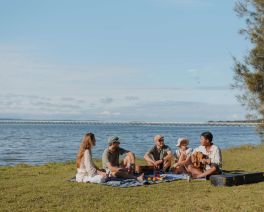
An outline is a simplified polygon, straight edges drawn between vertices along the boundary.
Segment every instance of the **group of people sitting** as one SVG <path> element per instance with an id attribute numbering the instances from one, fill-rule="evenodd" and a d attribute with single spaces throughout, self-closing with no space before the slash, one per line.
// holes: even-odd
<path id="1" fill-rule="evenodd" d="M 188 174 L 188 179 L 193 178 L 200 178 L 207 177 L 213 174 L 221 174 L 222 157 L 220 148 L 213 144 L 213 136 L 211 132 L 203 132 L 200 136 L 200 146 L 192 150 L 188 145 L 190 141 L 186 138 L 179 138 L 176 145 L 178 149 L 174 153 L 169 146 L 165 144 L 164 138 L 161 134 L 154 137 L 154 145 L 145 153 L 144 158 L 148 166 L 139 166 L 135 164 L 135 155 L 133 152 L 124 149 L 120 147 L 120 139 L 116 136 L 108 138 L 108 146 L 104 151 L 102 157 L 102 162 L 103 168 L 99 169 L 93 162 L 91 149 L 96 145 L 95 135 L 92 133 L 85 134 L 82 140 L 76 161 L 77 168 L 76 181 L 81 182 L 104 183 L 109 177 L 113 177 L 129 179 L 135 179 L 141 182 L 144 181 L 144 171 L 149 170 L 158 171 L 163 173 L 170 172 L 177 174 Z M 125 157 L 120 161 L 119 155 L 124 155 Z"/>

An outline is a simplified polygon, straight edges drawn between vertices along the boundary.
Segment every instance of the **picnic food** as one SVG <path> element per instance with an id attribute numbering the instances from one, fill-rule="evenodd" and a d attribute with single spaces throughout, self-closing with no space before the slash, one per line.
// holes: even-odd
<path id="1" fill-rule="evenodd" d="M 166 179 L 166 175 L 161 175 L 163 176 L 160 175 L 159 177 L 155 176 L 151 177 L 152 176 L 147 177 L 147 180 L 150 181 L 155 181 L 153 182 L 158 181 L 162 181 L 165 177 Z"/>

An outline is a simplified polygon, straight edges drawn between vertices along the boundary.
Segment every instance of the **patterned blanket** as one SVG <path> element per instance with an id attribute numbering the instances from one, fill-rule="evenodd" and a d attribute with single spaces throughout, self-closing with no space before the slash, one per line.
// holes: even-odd
<path id="1" fill-rule="evenodd" d="M 164 175 L 160 175 L 160 178 L 154 178 L 153 180 L 153 175 L 145 175 L 145 180 L 142 182 L 138 182 L 137 180 L 133 179 L 128 179 L 114 178 L 110 178 L 107 182 L 103 183 L 102 184 L 102 185 L 106 185 L 108 186 L 124 188 L 131 187 L 147 185 L 159 184 L 160 183 L 169 182 L 177 180 L 187 180 L 187 175 L 185 174 L 166 174 Z M 68 181 L 75 182 L 76 182 L 75 177 L 71 179 Z M 207 180 L 204 178 L 200 179 L 198 180 Z"/>

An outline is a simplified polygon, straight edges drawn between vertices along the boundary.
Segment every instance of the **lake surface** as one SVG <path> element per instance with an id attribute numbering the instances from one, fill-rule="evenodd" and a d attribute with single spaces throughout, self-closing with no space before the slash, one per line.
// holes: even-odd
<path id="1" fill-rule="evenodd" d="M 262 142 L 260 137 L 256 132 L 256 127 L 251 125 L 221 126 L 207 125 L 161 124 L 125 124 L 101 123 L 61 124 L 51 123 L 47 124 L 9 123 L 0 123 L 0 165 L 15 165 L 20 163 L 24 163 L 37 165 L 49 162 L 57 162 L 71 160 L 75 160 L 79 147 L 82 136 L 87 132 L 94 132 L 97 140 L 96 146 L 93 150 L 93 157 L 97 158 L 101 158 L 103 151 L 107 146 L 107 136 L 118 135 L 121 139 L 121 147 L 133 151 L 137 157 L 142 158 L 144 154 L 153 144 L 153 136 L 157 134 L 161 134 L 165 136 L 165 143 L 171 147 L 175 152 L 176 148 L 176 141 L 178 137 L 188 137 L 190 140 L 190 147 L 194 148 L 199 145 L 199 135 L 204 131 L 211 131 L 214 136 L 214 143 L 221 148 L 226 148 L 248 144 L 259 144 Z"/>

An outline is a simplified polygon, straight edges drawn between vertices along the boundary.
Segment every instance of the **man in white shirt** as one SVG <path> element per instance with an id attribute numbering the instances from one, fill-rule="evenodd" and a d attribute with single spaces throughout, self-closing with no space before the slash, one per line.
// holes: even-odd
<path id="1" fill-rule="evenodd" d="M 191 174 L 193 178 L 199 178 L 208 177 L 213 174 L 220 174 L 221 172 L 222 160 L 221 149 L 212 143 L 213 139 L 213 136 L 211 132 L 205 132 L 200 135 L 200 143 L 201 145 L 193 151 L 193 155 L 197 152 L 201 152 L 206 157 L 200 161 L 204 165 L 204 169 L 193 167 L 195 166 L 191 165 L 188 166 L 188 170 Z"/>

